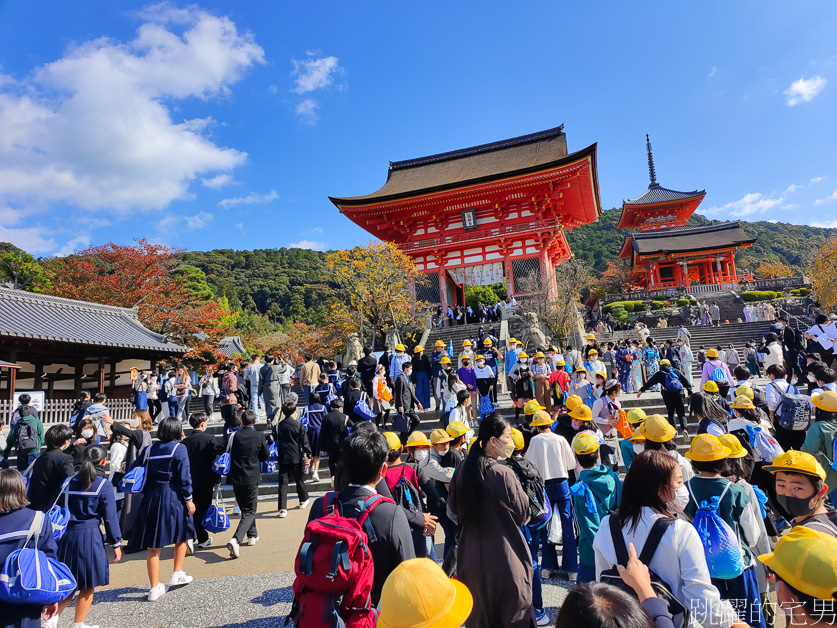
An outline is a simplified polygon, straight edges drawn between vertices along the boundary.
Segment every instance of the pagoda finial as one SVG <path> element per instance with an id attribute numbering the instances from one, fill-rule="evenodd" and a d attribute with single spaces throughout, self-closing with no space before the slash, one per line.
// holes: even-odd
<path id="1" fill-rule="evenodd" d="M 646 145 L 648 157 L 648 165 L 650 181 L 650 185 L 649 187 L 657 185 L 655 169 L 649 135 L 646 133 Z"/>

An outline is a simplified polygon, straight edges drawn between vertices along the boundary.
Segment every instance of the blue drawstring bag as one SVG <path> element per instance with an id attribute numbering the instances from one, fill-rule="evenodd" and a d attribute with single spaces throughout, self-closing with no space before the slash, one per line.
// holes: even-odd
<path id="1" fill-rule="evenodd" d="M 212 503 L 207 510 L 201 522 L 204 529 L 209 532 L 214 533 L 224 532 L 230 528 L 230 520 L 220 499 L 220 492 L 218 487 L 216 487 Z"/>
<path id="2" fill-rule="evenodd" d="M 706 560 L 711 577 L 726 580 L 735 578 L 743 573 L 745 568 L 742 560 L 741 551 L 738 539 L 734 531 L 721 517 L 717 511 L 720 503 L 731 484 L 729 482 L 720 495 L 701 502 L 693 520 L 693 524 L 697 531 L 705 550 Z M 697 503 L 691 488 L 687 483 L 691 499 Z"/>
<path id="3" fill-rule="evenodd" d="M 73 593 L 77 587 L 76 580 L 65 564 L 48 557 L 38 549 L 38 541 L 45 517 L 44 512 L 36 511 L 31 525 L 26 535 L 23 548 L 9 554 L 0 573 L 0 601 L 13 604 L 26 604 L 42 606 L 59 602 Z M 34 548 L 26 547 L 34 537 Z"/>
<path id="4" fill-rule="evenodd" d="M 219 475 L 224 476 L 228 474 L 230 469 L 230 452 L 233 440 L 236 432 L 233 432 L 229 437 L 226 450 L 213 464 L 212 468 L 215 473 Z"/>
<path id="5" fill-rule="evenodd" d="M 762 519 L 765 519 L 767 516 L 766 505 L 768 500 L 767 496 L 762 489 L 754 485 L 750 485 L 757 499 Z"/>
<path id="6" fill-rule="evenodd" d="M 276 461 L 268 460 L 261 463 L 260 468 L 262 474 L 267 474 L 276 473 L 277 471 Z"/>
<path id="7" fill-rule="evenodd" d="M 269 457 L 272 459 L 277 459 L 279 454 L 278 451 L 278 443 L 274 441 L 270 444 L 268 449 L 269 451 Z"/>
<path id="8" fill-rule="evenodd" d="M 784 453 L 783 449 L 771 435 L 760 427 L 756 427 L 746 424 L 745 429 L 749 437 L 749 441 L 751 446 L 759 456 L 762 463 L 771 464 L 775 458 Z"/>
<path id="9" fill-rule="evenodd" d="M 54 539 L 57 543 L 61 539 L 66 531 L 70 516 L 68 505 L 68 486 L 71 478 L 69 478 L 63 483 L 61 491 L 53 505 L 49 510 L 47 514 L 52 526 Z M 58 501 L 63 493 L 64 497 L 64 503 L 63 507 L 58 506 Z"/>

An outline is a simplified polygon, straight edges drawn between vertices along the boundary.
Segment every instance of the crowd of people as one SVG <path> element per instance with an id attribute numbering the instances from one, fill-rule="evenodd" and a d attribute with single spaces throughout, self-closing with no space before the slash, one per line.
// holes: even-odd
<path id="1" fill-rule="evenodd" d="M 218 545 L 211 536 L 231 525 L 215 500 L 222 480 L 231 485 L 240 517 L 225 548 L 233 561 L 260 541 L 257 518 L 259 488 L 266 474 L 278 474 L 278 517 L 288 516 L 288 483 L 295 482 L 299 505 L 310 513 L 297 562 L 291 618 L 300 627 L 334 614 L 348 625 L 485 627 L 549 625 L 542 583 L 560 578 L 573 586 L 558 614 L 557 626 L 680 626 L 773 628 L 777 607 L 795 623 L 835 625 L 837 584 L 837 468 L 833 465 L 837 415 L 837 374 L 825 343 L 837 342 L 837 331 L 825 320 L 808 332 L 802 375 L 809 383 L 804 395 L 791 360 L 795 350 L 780 319 L 758 348 L 741 356 L 734 347 L 691 350 L 688 332 L 658 347 L 646 328 L 630 341 L 599 344 L 591 333 L 582 348 L 549 346 L 527 351 L 512 337 L 501 355 L 491 330 L 465 342 L 455 358 L 442 340 L 430 350 L 398 344 L 377 358 L 369 346 L 356 364 L 317 363 L 309 353 L 296 373 L 303 394 L 290 390 L 295 373 L 287 361 L 272 354 L 208 369 L 197 385 L 209 411 L 185 415 L 178 393 L 192 394 L 193 378 L 175 371 L 163 382 L 170 415 L 155 422 L 150 408 L 153 373 L 139 374 L 132 422 L 113 421 L 103 394 L 81 399 L 71 425 L 42 426 L 27 399 L 15 412 L 3 455 L 17 454 L 16 469 L 0 470 L 0 561 L 27 544 L 30 527 L 38 526 L 39 551 L 65 565 L 76 581 L 76 592 L 47 605 L 7 601 L 0 579 L 0 609 L 6 626 L 54 626 L 73 599 L 74 627 L 83 628 L 97 588 L 109 583 L 108 561 L 117 562 L 125 552 L 146 552 L 150 602 L 193 580 L 185 571 L 188 554 Z M 622 409 L 624 394 L 659 390 L 668 416 Z M 172 577 L 167 584 L 159 579 L 162 548 L 174 546 Z M 214 399 L 220 396 L 223 431 L 219 438 L 207 431 Z M 515 408 L 513 415 L 498 411 L 499 369 Z M 327 463 L 332 484 L 324 496 L 311 500 Z M 125 483 L 143 469 L 142 491 Z M 763 367 L 770 383 L 757 386 L 752 377 Z M 699 382 L 691 374 L 695 359 L 701 364 Z M 698 423 L 696 436 L 690 435 L 688 417 Z M 263 411 L 268 426 L 256 428 Z"/>

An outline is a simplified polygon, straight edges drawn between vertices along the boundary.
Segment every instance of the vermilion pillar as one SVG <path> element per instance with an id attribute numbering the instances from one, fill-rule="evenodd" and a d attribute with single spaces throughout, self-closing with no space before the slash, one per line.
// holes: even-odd
<path id="1" fill-rule="evenodd" d="M 440 266 L 438 272 L 438 280 L 440 299 L 442 310 L 442 314 L 443 326 L 448 326 L 448 321 L 447 314 L 448 306 L 447 293 L 446 270 Z"/>

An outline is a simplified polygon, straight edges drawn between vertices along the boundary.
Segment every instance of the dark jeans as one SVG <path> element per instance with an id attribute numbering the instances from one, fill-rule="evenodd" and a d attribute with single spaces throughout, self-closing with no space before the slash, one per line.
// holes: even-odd
<path id="1" fill-rule="evenodd" d="M 534 536 L 525 525 L 521 529 L 529 546 L 532 558 L 533 570 L 533 582 L 532 580 L 533 595 L 532 602 L 535 609 L 543 610 L 542 583 L 540 569 L 538 562 L 538 549 L 540 536 L 540 532 L 535 532 Z"/>
<path id="2" fill-rule="evenodd" d="M 596 571 L 595 566 L 587 565 L 580 563 L 579 568 L 577 581 L 579 585 L 580 584 L 588 582 L 592 582 L 596 581 Z"/>
<path id="3" fill-rule="evenodd" d="M 551 479 L 545 481 L 545 489 L 553 509 L 557 508 L 560 514 L 562 529 L 562 562 L 561 569 L 567 572 L 578 572 L 578 561 L 577 544 L 574 532 L 572 506 L 568 479 Z M 555 545 L 549 544 L 546 538 L 546 529 L 544 528 L 539 535 L 542 540 L 542 567 L 554 571 L 559 569 Z"/>
<path id="4" fill-rule="evenodd" d="M 208 419 L 211 419 L 213 416 L 213 411 L 214 395 L 203 395 L 202 397 L 204 409 Z"/>
<path id="5" fill-rule="evenodd" d="M 682 391 L 672 392 L 663 390 L 661 394 L 667 410 L 668 416 L 668 420 L 671 425 L 677 427 L 674 419 L 676 414 L 680 424 L 684 430 L 688 427 L 685 416 L 685 409 Z"/>
<path id="6" fill-rule="evenodd" d="M 221 416 L 224 422 L 224 430 L 228 429 L 234 426 L 235 420 L 235 413 L 238 408 L 237 404 L 229 404 L 221 406 Z"/>
<path id="7" fill-rule="evenodd" d="M 258 536 L 256 526 L 256 517 L 258 492 L 259 484 L 251 484 L 245 485 L 237 484 L 233 484 L 234 494 L 241 512 L 241 518 L 234 534 L 234 538 L 240 543 L 244 540 L 244 536 L 250 537 L 254 537 Z"/>
<path id="8" fill-rule="evenodd" d="M 148 410 L 152 418 L 152 420 L 156 422 L 157 418 L 162 411 L 162 407 L 161 403 L 159 399 L 155 398 L 156 399 L 148 399 Z"/>
<path id="9" fill-rule="evenodd" d="M 29 466 L 33 462 L 38 458 L 40 454 L 34 451 L 28 454 L 17 451 L 17 468 L 21 473 L 26 470 Z"/>
<path id="10" fill-rule="evenodd" d="M 791 449 L 800 450 L 805 440 L 806 432 L 805 430 L 788 430 L 780 426 L 777 420 L 774 425 L 777 441 L 786 452 Z"/>
<path id="11" fill-rule="evenodd" d="M 208 534 L 202 524 L 203 519 L 212 502 L 213 486 L 197 486 L 193 484 L 193 501 L 195 506 L 194 521 L 196 532 L 196 536 L 198 543 L 202 543 L 208 540 Z"/>
<path id="12" fill-rule="evenodd" d="M 280 510 L 287 510 L 288 487 L 290 478 L 293 478 L 296 488 L 300 503 L 308 500 L 309 496 L 303 480 L 303 467 L 301 462 L 294 464 L 277 464 L 279 492 L 278 497 L 278 506 Z"/>

